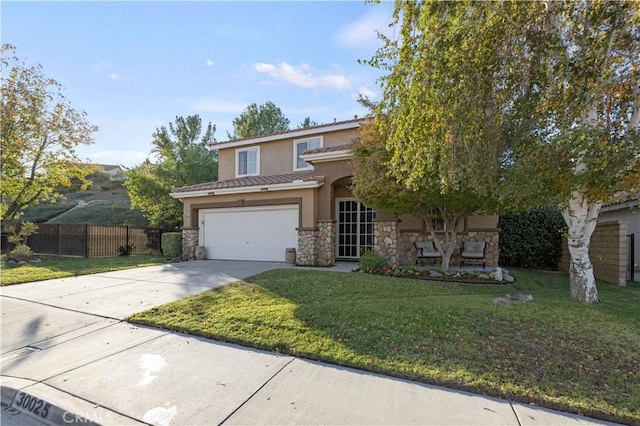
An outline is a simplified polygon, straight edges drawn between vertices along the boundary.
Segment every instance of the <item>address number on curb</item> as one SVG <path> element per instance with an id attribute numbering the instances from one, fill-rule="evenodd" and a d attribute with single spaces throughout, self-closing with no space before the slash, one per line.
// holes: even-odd
<path id="1" fill-rule="evenodd" d="M 51 404 L 44 401 L 31 395 L 27 394 L 23 392 L 18 392 L 15 402 L 15 406 L 34 414 L 39 417 L 46 418 L 49 413 L 49 409 L 51 408 Z"/>

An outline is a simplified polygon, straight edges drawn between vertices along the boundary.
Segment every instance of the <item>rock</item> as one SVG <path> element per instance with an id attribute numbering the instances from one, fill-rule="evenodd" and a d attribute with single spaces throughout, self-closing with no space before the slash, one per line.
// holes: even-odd
<path id="1" fill-rule="evenodd" d="M 504 282 L 505 281 L 511 283 L 515 282 L 515 278 L 510 275 L 503 275 Z"/>
<path id="2" fill-rule="evenodd" d="M 441 277 L 442 275 L 442 274 L 436 271 L 430 271 L 430 276 L 435 277 Z"/>
<path id="3" fill-rule="evenodd" d="M 40 259 L 34 259 L 30 260 L 30 263 L 40 263 L 43 261 Z"/>
<path id="4" fill-rule="evenodd" d="M 493 301 L 494 306 L 499 307 L 504 307 L 511 306 L 511 302 L 508 298 L 500 297 L 496 297 L 498 298 L 494 298 Z"/>
<path id="5" fill-rule="evenodd" d="M 482 274 L 478 274 L 478 278 L 484 279 L 488 279 L 491 278 L 490 275 L 485 274 L 481 273 Z"/>
<path id="6" fill-rule="evenodd" d="M 24 260 L 20 260 L 22 261 L 17 262 L 18 264 L 23 265 L 28 263 L 28 262 Z"/>
<path id="7" fill-rule="evenodd" d="M 530 294 L 517 293 L 515 294 L 507 294 L 507 298 L 510 300 L 519 301 L 525 302 L 533 300 L 533 296 Z"/>
<path id="8" fill-rule="evenodd" d="M 8 264 L 15 264 L 18 262 L 14 261 L 16 260 L 10 259 L 5 262 Z"/>
<path id="9" fill-rule="evenodd" d="M 495 271 L 495 280 L 500 281 L 504 280 L 503 279 L 503 272 L 501 268 L 499 267 L 497 267 Z"/>

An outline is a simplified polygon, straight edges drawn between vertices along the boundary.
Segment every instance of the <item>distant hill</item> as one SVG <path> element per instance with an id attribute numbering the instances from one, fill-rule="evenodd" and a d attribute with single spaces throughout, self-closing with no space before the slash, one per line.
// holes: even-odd
<path id="1" fill-rule="evenodd" d="M 105 172 L 99 172 L 89 177 L 93 184 L 86 190 L 80 190 L 76 187 L 66 194 L 64 199 L 52 204 L 45 204 L 34 207 L 28 208 L 21 219 L 37 223 L 62 224 L 126 225 L 140 227 L 148 227 L 148 222 L 138 209 L 131 210 L 131 202 L 121 179 L 113 180 L 113 176 Z"/>

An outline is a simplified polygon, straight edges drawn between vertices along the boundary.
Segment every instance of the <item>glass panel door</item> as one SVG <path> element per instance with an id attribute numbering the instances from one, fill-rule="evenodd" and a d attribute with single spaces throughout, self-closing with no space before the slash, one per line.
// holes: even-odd
<path id="1" fill-rule="evenodd" d="M 374 235 L 373 234 L 373 220 L 375 215 L 373 209 L 367 207 L 353 199 L 336 199 L 337 219 L 337 257 L 345 259 L 357 259 L 367 250 L 373 250 Z"/>

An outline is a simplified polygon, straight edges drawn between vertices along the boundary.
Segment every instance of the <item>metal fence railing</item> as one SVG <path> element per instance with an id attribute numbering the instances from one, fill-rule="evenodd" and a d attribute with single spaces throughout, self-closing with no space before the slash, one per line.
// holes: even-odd
<path id="1" fill-rule="evenodd" d="M 43 254 L 92 258 L 117 256 L 122 253 L 122 248 L 132 247 L 128 254 L 135 255 L 149 254 L 156 255 L 161 255 L 161 235 L 166 232 L 175 232 L 175 229 L 163 228 L 137 228 L 125 226 L 107 226 L 82 224 L 78 225 L 50 224 L 40 224 L 37 233 L 28 237 L 27 243 L 36 254 Z M 2 239 L 2 251 L 6 252 L 12 249 L 3 234 Z"/>
<path id="2" fill-rule="evenodd" d="M 635 269 L 635 234 L 628 234 L 627 237 L 627 253 L 628 257 L 627 266 L 627 281 L 634 281 L 635 279 L 634 275 Z"/>

